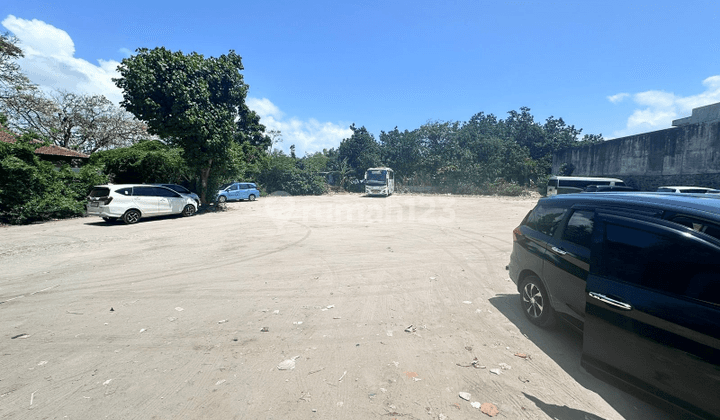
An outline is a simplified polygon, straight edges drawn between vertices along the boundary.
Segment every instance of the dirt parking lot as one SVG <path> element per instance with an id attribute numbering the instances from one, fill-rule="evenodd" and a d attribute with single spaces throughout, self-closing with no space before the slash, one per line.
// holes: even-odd
<path id="1" fill-rule="evenodd" d="M 511 250 L 512 230 L 535 204 L 535 199 L 401 195 L 372 199 L 357 194 L 314 197 L 264 197 L 255 202 L 228 203 L 227 211 L 201 214 L 188 218 L 145 219 L 135 225 L 106 224 L 99 218 L 84 218 L 0 229 L 0 419 L 464 419 L 488 417 L 472 404 L 492 403 L 502 419 L 669 419 L 669 415 L 593 378 L 579 367 L 583 337 L 567 328 L 543 331 L 526 321 L 519 308 L 519 296 L 505 269 Z M 470 400 L 460 398 L 460 393 L 470 393 Z"/>

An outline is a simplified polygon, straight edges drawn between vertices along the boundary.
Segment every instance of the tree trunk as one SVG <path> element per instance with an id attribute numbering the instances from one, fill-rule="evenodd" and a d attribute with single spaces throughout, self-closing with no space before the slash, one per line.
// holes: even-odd
<path id="1" fill-rule="evenodd" d="M 211 169 L 212 163 L 212 159 L 208 159 L 208 165 L 206 168 L 202 168 L 200 172 L 201 172 L 201 191 L 200 198 L 203 205 L 207 205 L 207 195 L 208 181 Z"/>

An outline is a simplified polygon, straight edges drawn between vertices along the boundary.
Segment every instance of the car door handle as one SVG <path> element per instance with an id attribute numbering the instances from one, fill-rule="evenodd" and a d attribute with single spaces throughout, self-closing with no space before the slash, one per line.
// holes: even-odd
<path id="1" fill-rule="evenodd" d="M 601 294 L 593 292 L 589 292 L 590 296 L 605 303 L 623 310 L 628 310 L 626 311 L 632 310 L 632 306 L 623 302 L 613 299 Z"/>
<path id="2" fill-rule="evenodd" d="M 568 252 L 560 248 L 553 246 L 551 249 L 551 250 L 560 255 L 566 255 L 567 253 Z"/>

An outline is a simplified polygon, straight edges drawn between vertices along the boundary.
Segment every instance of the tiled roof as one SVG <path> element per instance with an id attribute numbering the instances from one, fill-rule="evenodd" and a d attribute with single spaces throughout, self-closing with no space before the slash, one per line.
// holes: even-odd
<path id="1" fill-rule="evenodd" d="M 85 154 L 60 146 L 54 145 L 42 146 L 36 149 L 35 153 L 39 155 L 52 156 L 58 156 L 76 158 L 89 158 L 89 156 Z M 0 141 L 8 143 L 15 143 L 17 140 L 16 136 L 9 132 L 0 124 Z M 42 143 L 40 140 L 32 140 L 31 143 Z"/>
<path id="2" fill-rule="evenodd" d="M 48 155 L 69 157 L 78 158 L 89 158 L 90 156 L 70 149 L 55 145 L 48 146 L 42 146 L 36 149 L 34 153 L 41 155 Z"/>
<path id="3" fill-rule="evenodd" d="M 16 139 L 16 137 L 11 133 L 7 131 L 6 130 L 1 124 L 0 126 L 0 141 L 8 143 L 15 143 Z"/>

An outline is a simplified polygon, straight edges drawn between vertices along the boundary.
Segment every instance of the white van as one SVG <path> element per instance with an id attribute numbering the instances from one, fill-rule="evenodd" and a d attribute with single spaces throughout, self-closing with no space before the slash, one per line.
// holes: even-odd
<path id="1" fill-rule="evenodd" d="M 618 186 L 627 186 L 621 179 L 613 178 L 591 177 L 557 176 L 551 176 L 547 185 L 547 196 L 562 194 L 583 192 L 588 186 L 593 185 Z"/>
<path id="2" fill-rule="evenodd" d="M 133 224 L 145 217 L 173 214 L 181 214 L 185 216 L 192 216 L 197 210 L 197 202 L 190 196 L 181 194 L 169 188 L 158 185 L 136 184 L 113 184 L 95 186 L 88 195 L 87 212 L 88 216 L 98 216 L 110 223 L 120 219 L 127 224 Z"/>

